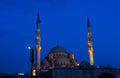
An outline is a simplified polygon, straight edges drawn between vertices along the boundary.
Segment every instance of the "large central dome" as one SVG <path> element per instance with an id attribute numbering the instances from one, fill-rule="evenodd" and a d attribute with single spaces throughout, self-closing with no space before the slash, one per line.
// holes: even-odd
<path id="1" fill-rule="evenodd" d="M 50 50 L 50 53 L 56 53 L 60 52 L 67 53 L 66 49 L 63 47 L 59 45 L 58 45 L 54 47 Z"/>
<path id="2" fill-rule="evenodd" d="M 53 47 L 50 51 L 46 58 L 42 61 L 42 65 L 43 69 L 47 69 L 48 67 L 48 69 L 52 67 L 52 68 L 56 66 L 63 66 L 61 67 L 68 66 L 76 66 L 78 62 L 74 60 L 74 54 L 69 54 L 66 50 L 66 49 L 59 45 L 58 45 L 54 47 Z"/>

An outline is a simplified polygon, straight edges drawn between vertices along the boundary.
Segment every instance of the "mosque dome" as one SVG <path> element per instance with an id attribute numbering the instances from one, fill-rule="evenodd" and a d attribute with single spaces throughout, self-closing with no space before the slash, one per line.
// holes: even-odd
<path id="1" fill-rule="evenodd" d="M 58 45 L 54 47 L 50 50 L 50 53 L 56 53 L 61 52 L 59 53 L 63 52 L 61 53 L 67 53 L 66 49 L 63 47 L 59 45 Z"/>
<path id="2" fill-rule="evenodd" d="M 75 59 L 70 56 L 74 54 L 69 54 L 66 50 L 66 49 L 59 45 L 56 45 L 56 46 L 52 48 L 46 58 L 47 59 L 43 61 L 43 65 L 41 66 L 45 67 L 49 67 L 60 66 L 64 66 L 62 67 L 67 66 L 75 66 L 76 65 L 76 61 L 74 60 Z"/>

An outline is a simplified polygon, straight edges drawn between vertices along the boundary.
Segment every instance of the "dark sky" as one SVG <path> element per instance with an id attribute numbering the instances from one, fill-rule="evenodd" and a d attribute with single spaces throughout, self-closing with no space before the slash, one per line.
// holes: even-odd
<path id="1" fill-rule="evenodd" d="M 89 59 L 87 49 L 87 16 L 89 16 L 91 25 L 91 28 L 93 36 L 93 41 L 94 53 L 95 65 L 105 65 L 109 64 L 113 66 L 114 67 L 120 67 L 119 59 L 120 51 L 120 1 L 118 0 L 0 0 L 0 52 L 0 72 L 10 73 L 21 72 L 27 72 L 30 70 L 29 51 L 27 48 L 29 45 L 35 48 L 35 37 L 36 21 L 38 13 L 39 10 L 39 12 L 41 20 L 41 37 L 42 41 L 41 44 L 42 48 L 41 55 L 41 59 L 42 59 L 49 53 L 50 49 L 58 44 L 64 47 L 69 53 L 73 51 L 75 55 L 75 59 L 81 60 L 79 61 L 85 60 L 89 61 Z"/>

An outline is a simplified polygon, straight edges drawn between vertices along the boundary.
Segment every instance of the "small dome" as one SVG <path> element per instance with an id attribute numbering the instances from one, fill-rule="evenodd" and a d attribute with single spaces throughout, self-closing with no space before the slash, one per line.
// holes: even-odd
<path id="1" fill-rule="evenodd" d="M 67 53 L 66 49 L 58 45 L 54 47 L 53 47 L 50 52 L 51 53 L 62 52 Z"/>
<path id="2" fill-rule="evenodd" d="M 43 64 L 42 62 L 43 66 L 50 66 L 49 62 L 45 59 L 44 58 Z"/>

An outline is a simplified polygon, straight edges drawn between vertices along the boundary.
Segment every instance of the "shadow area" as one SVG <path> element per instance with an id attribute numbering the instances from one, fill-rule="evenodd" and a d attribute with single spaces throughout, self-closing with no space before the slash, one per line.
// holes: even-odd
<path id="1" fill-rule="evenodd" d="M 115 76 L 111 74 L 107 73 L 104 73 L 100 75 L 99 74 L 97 78 L 115 78 Z"/>

